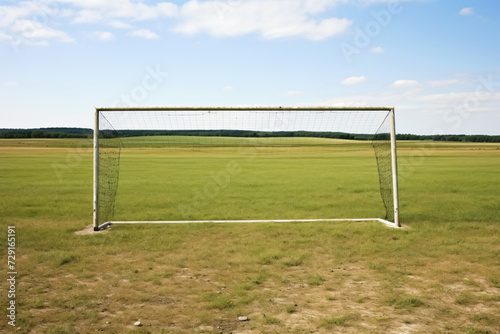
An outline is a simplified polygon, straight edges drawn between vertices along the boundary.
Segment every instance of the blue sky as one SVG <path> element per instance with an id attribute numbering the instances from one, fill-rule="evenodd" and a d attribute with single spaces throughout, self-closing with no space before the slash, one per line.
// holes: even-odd
<path id="1" fill-rule="evenodd" d="M 500 0 L 414 0 L 398 1 L 376 0 L 255 0 L 179 1 L 113 0 L 54 0 L 8 1 L 0 1 L 0 128 L 48 127 L 63 126 L 92 127 L 94 107 L 135 106 L 390 106 L 396 107 L 397 131 L 401 133 L 433 134 L 438 133 L 500 134 Z"/>

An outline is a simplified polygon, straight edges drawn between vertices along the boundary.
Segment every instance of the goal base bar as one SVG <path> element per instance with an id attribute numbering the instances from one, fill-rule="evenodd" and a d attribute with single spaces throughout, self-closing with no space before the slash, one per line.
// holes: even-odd
<path id="1" fill-rule="evenodd" d="M 272 220 L 273 219 L 265 220 L 209 220 L 187 221 L 113 221 L 107 222 L 99 226 L 98 229 L 101 230 L 113 224 L 193 224 L 212 223 L 216 224 L 235 223 L 280 223 L 303 222 L 368 222 L 373 221 L 380 222 L 389 227 L 394 228 L 401 228 L 396 224 L 391 222 L 383 219 L 377 218 L 366 218 L 364 219 L 294 219 Z"/>

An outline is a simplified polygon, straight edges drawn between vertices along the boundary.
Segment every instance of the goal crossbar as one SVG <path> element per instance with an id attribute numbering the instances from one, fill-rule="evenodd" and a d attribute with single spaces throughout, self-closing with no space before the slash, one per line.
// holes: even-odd
<path id="1" fill-rule="evenodd" d="M 94 155 L 93 172 L 93 225 L 95 232 L 103 229 L 112 224 L 190 224 L 213 223 L 217 224 L 230 223 L 263 223 L 267 222 L 274 223 L 309 222 L 365 222 L 374 221 L 381 222 L 387 226 L 397 228 L 401 227 L 399 220 L 399 203 L 398 180 L 395 117 L 395 109 L 392 107 L 325 107 L 322 106 L 318 107 L 138 107 L 132 108 L 122 107 L 105 107 L 95 108 L 93 144 Z M 391 159 L 392 189 L 394 212 L 394 222 L 379 218 L 349 219 L 281 219 L 251 220 L 195 220 L 173 221 L 109 221 L 102 223 L 99 220 L 99 117 L 101 112 L 128 112 L 131 111 L 139 111 L 146 112 L 163 111 L 167 112 L 182 111 L 269 111 L 273 112 L 300 111 L 362 111 L 366 112 L 373 111 L 386 111 L 390 113 L 390 145 Z"/>
<path id="2" fill-rule="evenodd" d="M 394 111 L 394 107 L 327 107 L 323 106 L 309 107 L 297 107 L 282 106 L 278 107 L 138 107 L 134 108 L 124 107 L 100 107 L 94 109 L 98 112 L 104 111 L 109 112 L 115 111 L 119 112 L 128 111 Z"/>

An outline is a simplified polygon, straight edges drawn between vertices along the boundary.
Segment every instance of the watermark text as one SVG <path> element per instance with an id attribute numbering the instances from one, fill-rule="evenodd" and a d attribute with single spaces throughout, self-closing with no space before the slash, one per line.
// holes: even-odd
<path id="1" fill-rule="evenodd" d="M 16 326 L 16 279 L 17 275 L 16 266 L 16 231 L 15 226 L 9 226 L 7 233 L 7 269 L 8 267 L 7 276 L 8 287 L 7 290 L 8 303 L 7 312 L 8 324 L 12 326 Z"/>

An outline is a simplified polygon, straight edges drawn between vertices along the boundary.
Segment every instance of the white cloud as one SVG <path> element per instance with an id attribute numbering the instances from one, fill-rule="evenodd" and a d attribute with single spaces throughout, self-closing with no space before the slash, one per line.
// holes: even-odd
<path id="1" fill-rule="evenodd" d="M 286 95 L 289 96 L 298 96 L 303 94 L 303 92 L 295 90 L 293 90 L 286 92 Z"/>
<path id="2" fill-rule="evenodd" d="M 4 41 L 6 42 L 13 43 L 13 39 L 12 36 L 9 35 L 1 31 L 0 32 L 0 41 Z"/>
<path id="3" fill-rule="evenodd" d="M 52 40 L 64 42 L 74 41 L 65 30 L 61 31 L 59 27 L 67 22 L 75 24 L 101 24 L 120 29 L 131 29 L 135 22 L 165 19 L 173 19 L 173 32 L 190 35 L 205 33 L 212 36 L 226 37 L 255 34 L 265 39 L 296 37 L 315 41 L 324 39 L 343 33 L 352 25 L 352 20 L 324 15 L 337 4 L 349 2 L 347 0 L 209 0 L 205 1 L 189 0 L 180 5 L 172 1 L 163 1 L 153 4 L 148 4 L 142 0 L 58 0 L 55 4 L 51 1 L 39 0 L 28 0 L 0 6 L 0 39 L 10 41 L 19 34 L 19 29 L 13 32 L 13 26 L 24 20 L 38 22 L 38 32 L 29 32 L 31 38 L 25 44 L 47 44 Z M 153 39 L 159 36 L 145 28 L 135 31 L 129 35 Z"/>
<path id="4" fill-rule="evenodd" d="M 428 0 L 397 0 L 399 1 L 391 0 L 359 0 L 360 3 L 365 5 L 381 3 L 392 3 L 396 5 L 397 3 L 402 2 L 421 2 L 430 1 Z"/>
<path id="5" fill-rule="evenodd" d="M 130 33 L 131 36 L 143 38 L 148 39 L 158 39 L 159 37 L 160 36 L 148 29 L 137 29 L 139 30 L 135 30 Z"/>
<path id="6" fill-rule="evenodd" d="M 57 17 L 64 17 L 69 14 L 68 10 L 60 10 L 40 1 L 24 1 L 15 5 L 5 6 L 0 6 L 0 40 L 7 41 L 16 46 L 24 44 L 31 45 L 48 45 L 51 40 L 68 43 L 74 41 L 66 32 L 49 27 Z"/>
<path id="7" fill-rule="evenodd" d="M 223 86 L 223 91 L 230 92 L 230 91 L 234 91 L 235 89 L 235 87 L 231 86 L 225 86 L 224 88 Z"/>
<path id="8" fill-rule="evenodd" d="M 396 88 L 401 88 L 399 87 L 408 88 L 413 88 L 419 86 L 419 85 L 418 81 L 412 80 L 397 80 L 391 84 L 391 87 Z"/>
<path id="9" fill-rule="evenodd" d="M 131 25 L 119 20 L 110 20 L 112 21 L 108 22 L 108 25 L 114 28 L 121 29 L 128 29 L 133 27 Z"/>
<path id="10" fill-rule="evenodd" d="M 52 39 L 60 42 L 69 43 L 74 41 L 71 37 L 64 32 L 59 30 L 54 29 L 38 22 L 33 20 L 16 20 L 10 27 L 12 33 L 16 35 L 18 39 L 22 43 L 34 45 L 45 45 L 49 42 L 46 41 Z"/>
<path id="11" fill-rule="evenodd" d="M 357 77 L 353 76 L 345 79 L 341 81 L 341 84 L 347 86 L 361 84 L 367 82 L 367 78 L 365 76 L 361 76 Z"/>
<path id="12" fill-rule="evenodd" d="M 114 39 L 114 35 L 110 32 L 108 31 L 96 31 L 93 33 L 93 37 L 101 41 L 110 41 Z"/>
<path id="13" fill-rule="evenodd" d="M 178 6 L 172 3 L 166 2 L 162 2 L 158 4 L 157 5 L 157 11 L 159 15 L 159 16 L 173 18 L 171 17 L 176 17 L 178 14 L 179 10 Z"/>
<path id="14" fill-rule="evenodd" d="M 46 0 L 29 0 L 17 2 L 12 1 L 12 5 L 0 5 L 0 40 L 8 41 L 14 45 L 27 44 L 47 45 L 49 41 L 71 42 L 74 40 L 64 31 L 58 30 L 60 26 L 68 21 L 75 24 L 90 24 L 101 23 L 116 28 L 131 28 L 130 22 L 176 17 L 178 13 L 178 6 L 171 2 L 164 1 L 153 5 L 147 5 L 143 1 L 129 0 L 60 0 L 56 1 Z M 154 33 L 142 34 L 146 38 L 157 38 Z M 22 30 L 20 26 L 26 27 Z"/>
<path id="15" fill-rule="evenodd" d="M 48 45 L 51 40 L 67 43 L 75 41 L 66 32 L 49 27 L 57 17 L 64 17 L 68 15 L 68 10 L 59 10 L 53 6 L 41 1 L 24 1 L 15 5 L 5 6 L 0 6 L 0 40 L 9 42 L 14 46 L 25 44 L 30 45 Z"/>
<path id="16" fill-rule="evenodd" d="M 432 87 L 437 87 L 448 86 L 453 85 L 459 83 L 459 80 L 457 79 L 449 79 L 447 80 L 435 81 L 431 81 L 427 84 Z"/>
<path id="17" fill-rule="evenodd" d="M 427 110 L 431 111 L 440 112 L 446 110 L 453 110 L 457 113 L 474 112 L 498 112 L 498 103 L 500 103 L 500 93 L 484 91 L 480 92 L 466 91 L 466 92 L 435 94 L 428 94 L 415 97 L 415 103 L 422 103 L 427 106 Z"/>
<path id="18" fill-rule="evenodd" d="M 73 20 L 73 23 L 83 23 L 81 24 L 95 23 L 99 22 L 103 20 L 103 17 L 100 11 L 96 10 L 85 9 L 87 10 L 82 10 L 78 12 L 76 16 Z"/>
<path id="19" fill-rule="evenodd" d="M 472 7 L 465 7 L 460 10 L 459 15 L 464 16 L 474 15 L 474 11 Z"/>
<path id="20" fill-rule="evenodd" d="M 317 19 L 313 15 L 323 12 L 341 0 L 258 0 L 238 1 L 230 5 L 223 1 L 210 1 L 200 2 L 192 0 L 182 6 L 179 16 L 180 21 L 173 30 L 176 32 L 189 35 L 204 33 L 219 37 L 229 37 L 250 34 L 257 34 L 266 39 L 272 39 L 288 37 L 300 37 L 312 40 L 321 40 L 345 32 L 352 22 L 344 18 L 329 18 Z"/>
<path id="21" fill-rule="evenodd" d="M 412 91 L 395 90 L 376 93 L 359 94 L 334 97 L 308 105 L 326 105 L 342 107 L 353 106 L 384 106 L 395 107 L 396 113 L 397 127 L 401 133 L 409 132 L 422 134 L 445 133 L 484 133 L 484 119 L 491 120 L 493 115 L 498 114 L 498 106 L 500 102 L 500 92 L 491 92 L 484 86 L 479 93 L 472 87 L 464 91 L 440 94 L 431 94 L 427 91 L 410 90 Z M 479 128 L 474 126 L 474 120 L 483 123 Z M 490 130 L 491 134 L 498 134 L 498 130 Z"/>
<path id="22" fill-rule="evenodd" d="M 160 2 L 155 5 L 148 5 L 140 1 L 122 0 L 116 0 L 112 1 L 104 0 L 58 0 L 61 2 L 66 3 L 80 9 L 79 16 L 86 16 L 85 12 L 88 11 L 90 13 L 95 12 L 99 12 L 103 19 L 118 18 L 136 20 L 136 21 L 157 19 L 163 17 L 174 17 L 178 11 L 178 6 L 171 2 Z"/>
<path id="23" fill-rule="evenodd" d="M 455 103 L 460 100 L 464 100 L 469 93 L 465 92 L 461 92 L 463 93 L 455 93 L 433 94 L 428 94 L 420 96 L 414 100 L 418 101 L 427 102 L 432 102 L 442 104 L 446 104 Z"/>
<path id="24" fill-rule="evenodd" d="M 38 19 L 42 18 L 42 14 L 46 16 L 54 15 L 53 9 L 45 6 L 40 2 L 28 1 L 18 3 L 17 5 L 5 6 L 0 6 L 0 27 L 6 27 L 10 25 L 15 23 L 18 19 L 25 19 L 29 18 L 32 19 L 35 17 Z"/>
<path id="25" fill-rule="evenodd" d="M 373 47 L 370 51 L 373 53 L 384 53 L 385 51 L 385 49 L 379 46 L 377 47 Z"/>

